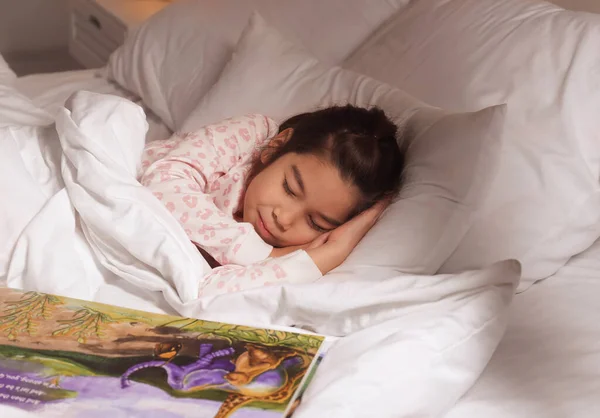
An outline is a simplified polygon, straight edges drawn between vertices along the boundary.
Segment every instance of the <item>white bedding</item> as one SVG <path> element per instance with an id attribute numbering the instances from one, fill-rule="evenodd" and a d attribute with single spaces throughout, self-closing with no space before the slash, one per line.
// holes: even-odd
<path id="1" fill-rule="evenodd" d="M 320 315 L 314 315 L 309 306 L 318 312 L 319 304 L 310 288 L 298 289 L 274 288 L 265 293 L 247 292 L 232 297 L 206 301 L 196 306 L 179 306 L 175 294 L 171 301 L 178 309 L 167 303 L 160 291 L 139 287 L 98 263 L 87 246 L 85 237 L 77 231 L 75 217 L 61 219 L 73 232 L 72 241 L 62 243 L 76 246 L 80 252 L 80 271 L 88 280 L 81 284 L 75 270 L 65 277 L 73 280 L 49 280 L 50 276 L 60 277 L 66 265 L 57 265 L 55 272 L 49 271 L 50 263 L 41 259 L 30 267 L 28 286 L 45 290 L 148 311 L 172 313 L 181 312 L 213 319 L 247 323 L 287 325 L 298 322 L 322 332 L 341 335 L 364 328 L 352 337 L 344 339 L 323 366 L 324 372 L 315 381 L 298 418 L 323 416 L 348 417 L 379 416 L 396 418 L 397 408 L 404 407 L 402 396 L 411 397 L 410 388 L 380 383 L 382 374 L 403 376 L 408 359 L 400 357 L 406 353 L 415 354 L 402 345 L 402 338 L 406 338 L 428 312 L 409 306 L 414 294 L 407 293 L 406 281 L 401 285 L 390 282 L 374 289 L 358 286 L 340 291 L 332 283 L 329 292 L 350 300 L 336 311 L 327 312 L 325 301 Z M 514 298 L 508 330 L 486 369 L 471 389 L 445 417 L 453 418 L 599 417 L 600 412 L 600 306 L 597 301 L 600 293 L 600 240 L 552 276 Z M 77 71 L 65 73 L 29 76 L 14 80 L 15 86 L 38 106 L 54 114 L 72 93 L 82 89 L 132 98 L 128 93 L 90 71 Z M 38 217 L 39 232 L 46 225 L 57 222 L 56 213 L 67 208 L 65 196 L 59 196 L 45 206 L 47 218 Z M 33 223 L 29 242 L 23 239 L 32 253 L 41 254 L 55 241 L 43 242 Z M 486 277 L 475 277 L 482 287 L 489 286 L 489 293 L 498 294 L 495 303 L 502 304 L 506 295 L 502 288 L 510 279 L 485 284 Z M 369 416 L 359 409 L 349 410 L 350 399 L 364 396 L 375 400 L 375 408 Z M 168 129 L 151 114 L 148 119 L 151 134 L 146 139 L 156 139 L 168 136 Z M 291 297 L 292 306 L 288 314 L 278 311 L 276 301 Z M 464 297 L 468 285 L 464 283 L 457 289 L 456 300 Z M 373 314 L 365 314 L 363 310 L 379 303 L 381 310 Z M 254 311 L 254 316 L 242 318 L 239 313 L 245 307 Z M 0 416 L 18 416 L 14 409 L 6 412 L 0 408 Z M 422 298 L 434 300 L 435 292 L 425 293 Z M 456 311 L 457 317 L 470 315 L 467 310 Z M 496 325 L 501 331 L 503 318 L 495 318 Z M 404 315 L 396 315 L 397 306 L 403 306 Z M 361 303 L 351 297 L 357 294 L 364 296 Z M 355 362 L 350 370 L 343 370 L 350 362 Z M 454 394 L 440 393 L 440 398 L 450 397 Z M 393 307 L 385 307 L 387 301 L 393 301 Z M 234 313 L 228 306 L 240 306 Z M 480 298 L 480 303 L 490 303 L 487 299 Z M 411 416 L 434 416 L 421 413 Z M 428 412 L 440 410 L 432 407 Z"/>
<path id="2" fill-rule="evenodd" d="M 600 311 L 598 300 L 600 293 L 600 240 L 590 248 L 574 258 L 553 276 L 535 285 L 529 290 L 514 297 L 508 330 L 486 369 L 478 381 L 446 418 L 506 418 L 558 417 L 595 418 L 600 416 Z"/>
<path id="3" fill-rule="evenodd" d="M 174 218 L 151 193 L 134 180 L 148 124 L 140 107 L 114 96 L 82 93 L 67 101 L 66 108 L 48 102 L 44 109 L 37 109 L 8 87 L 0 85 L 0 195 L 11 196 L 0 209 L 0 235 L 5 236 L 0 259 L 0 276 L 11 287 L 37 290 L 153 311 L 167 311 L 195 317 L 261 326 L 289 326 L 294 324 L 331 336 L 348 336 L 338 341 L 329 353 L 297 414 L 298 418 L 320 416 L 361 417 L 372 412 L 379 416 L 391 416 L 400 409 L 439 416 L 476 380 L 505 329 L 507 310 L 520 273 L 519 263 L 508 261 L 480 271 L 450 276 L 399 276 L 380 281 L 374 276 L 351 282 L 324 281 L 305 285 L 280 285 L 196 300 L 197 282 L 207 265 Z M 381 370 L 404 376 L 396 385 L 381 384 Z M 401 397 L 395 396 L 397 389 L 405 394 Z M 441 397 L 436 388 L 445 390 Z"/>
<path id="4" fill-rule="evenodd" d="M 146 137 L 147 142 L 154 140 L 168 138 L 171 133 L 165 124 L 144 105 L 139 98 L 100 75 L 98 70 L 93 69 L 89 70 L 79 70 L 55 73 L 35 74 L 17 78 L 12 85 L 27 97 L 38 107 L 53 113 L 76 91 L 83 90 L 99 93 L 119 96 L 133 101 L 144 108 L 149 126 L 148 133 Z"/>
<path id="5" fill-rule="evenodd" d="M 486 100 L 496 103 L 506 98 L 494 90 L 499 86 L 493 75 L 508 77 L 507 89 L 527 93 L 533 84 L 540 82 L 540 94 L 525 94 L 532 106 L 520 114 L 528 124 L 527 139 L 539 138 L 542 144 L 550 144 L 550 136 L 535 131 L 549 125 L 534 122 L 533 112 L 549 113 L 550 102 L 564 103 L 566 92 L 576 83 L 582 83 L 576 99 L 566 108 L 579 116 L 587 112 L 593 120 L 598 107 L 590 103 L 598 98 L 595 65 L 582 66 L 582 74 L 573 77 L 575 66 L 584 59 L 597 60 L 597 47 L 585 52 L 585 42 L 573 34 L 590 21 L 590 40 L 597 43 L 597 16 L 568 14 L 540 2 L 523 0 L 520 5 L 541 8 L 515 17 L 519 1 L 440 1 L 414 0 L 405 20 L 397 23 L 397 30 L 389 35 L 389 42 L 380 49 L 382 59 L 377 60 L 367 46 L 364 66 L 351 68 L 365 73 L 368 66 L 378 70 L 369 74 L 389 82 L 405 77 L 399 85 L 419 97 L 445 106 L 461 108 L 470 99 L 469 105 L 474 105 L 473 97 L 480 100 L 475 106 L 483 106 Z M 554 274 L 514 298 L 507 332 L 479 380 L 445 417 L 450 418 L 479 418 L 600 417 L 600 337 L 600 241 L 596 241 L 589 249 L 573 258 Z M 557 4 L 579 10 L 600 12 L 598 0 L 553 0 Z M 532 193 L 519 193 L 524 177 L 511 166 L 515 180 L 509 187 L 509 197 L 522 205 Z M 526 23 L 546 24 L 561 16 L 569 16 L 572 20 L 559 29 L 558 25 L 524 34 Z M 496 56 L 496 61 L 483 70 L 481 63 L 490 63 L 498 49 L 492 40 L 496 37 L 503 40 L 514 37 L 513 49 Z M 487 228 L 477 245 L 498 248 L 502 245 L 493 238 L 493 228 Z M 534 227 L 530 222 L 509 235 L 508 245 L 512 249 L 521 242 L 520 234 Z M 559 182 L 541 181 L 541 170 L 536 170 L 536 193 L 548 185 L 557 191 Z M 555 241 L 575 254 L 579 251 L 568 240 L 567 234 L 560 234 Z M 541 203 L 533 207 L 535 216 L 541 217 L 541 205 L 550 205 L 550 194 L 542 194 Z M 570 136 L 585 125 L 567 117 L 572 124 L 566 132 Z M 545 50 L 553 55 L 552 65 L 547 65 L 537 56 Z M 561 181 L 575 171 L 572 167 L 563 166 L 559 172 Z M 530 71 L 533 77 L 526 82 L 511 77 Z M 598 227 L 597 221 L 579 231 L 588 234 Z M 508 101 L 508 108 L 518 108 L 524 102 Z M 559 192 L 562 199 L 575 189 L 570 187 Z M 568 73 L 553 76 L 564 65 Z M 498 216 L 498 229 L 508 230 Z M 595 139 L 598 129 L 583 137 Z M 553 227 L 563 217 L 554 217 L 550 223 Z M 528 157 L 527 166 L 531 170 L 536 164 Z M 496 21 L 505 23 L 508 28 L 503 32 Z M 598 176 L 592 176 L 592 185 L 597 188 Z M 549 124 L 558 121 L 559 115 L 552 115 Z M 545 155 L 544 151 L 537 149 L 532 155 Z M 541 255 L 548 256 L 551 252 L 545 249 Z M 464 252 L 470 257 L 476 250 Z M 598 236 L 592 233 L 590 243 Z M 514 58 L 520 51 L 522 59 Z M 485 11 L 482 4 L 490 4 Z M 508 212 L 504 205 L 500 212 Z M 521 39 L 515 36 L 521 30 Z M 526 211 L 519 208 L 518 215 Z M 568 233 L 577 232 L 573 227 Z"/>
<path id="6" fill-rule="evenodd" d="M 343 335 L 358 331 L 337 344 L 308 392 L 298 417 L 399 417 L 403 416 L 430 417 L 447 410 L 446 418 L 503 418 L 562 417 L 595 418 L 600 416 L 600 289 L 600 241 L 572 260 L 555 274 L 514 297 L 507 331 L 485 370 L 475 384 L 450 411 L 448 406 L 464 385 L 447 394 L 445 388 L 464 370 L 439 367 L 443 379 L 422 381 L 420 385 L 406 385 L 425 363 L 424 357 L 417 357 L 423 346 L 406 344 L 415 336 L 425 334 L 441 322 L 444 310 L 452 312 L 451 319 L 458 327 L 465 318 L 471 318 L 474 304 L 493 307 L 507 303 L 505 288 L 510 279 L 490 281 L 490 276 L 455 278 L 458 287 L 452 300 L 437 306 L 438 312 L 431 313 L 421 302 L 435 300 L 437 293 L 426 282 L 434 283 L 432 278 L 418 278 L 423 288 L 413 288 L 410 280 L 386 282 L 374 287 L 368 282 L 342 289 L 331 283 L 318 291 L 344 301 L 340 306 L 331 307 L 331 301 L 315 299 L 315 289 L 282 287 L 240 294 L 184 306 L 171 285 L 171 305 L 157 289 L 166 284 L 156 280 L 150 290 L 123 279 L 122 272 L 112 271 L 97 261 L 73 217 L 57 217 L 57 213 L 69 213 L 65 195 L 55 197 L 30 227 L 29 234 L 20 237 L 25 249 L 21 262 L 36 254 L 29 266 L 27 287 L 155 312 L 182 313 L 220 320 L 253 324 L 288 325 L 298 323 L 325 333 Z M 11 82 L 38 106 L 54 114 L 73 92 L 82 89 L 132 98 L 128 93 L 90 71 L 28 76 L 18 79 L 3 69 L 0 56 L 0 84 Z M 64 275 L 66 267 L 73 269 L 72 256 L 65 257 L 63 264 L 54 265 L 40 256 L 50 245 L 55 248 L 54 233 L 47 225 L 69 227 L 72 235 L 63 238 L 62 244 L 77 249 L 80 270 Z M 169 130 L 150 114 L 150 139 L 166 137 Z M 437 398 L 419 398 L 419 389 L 427 385 L 440 388 Z M 455 356 L 474 360 L 483 353 L 459 347 Z M 591 4 L 594 0 L 555 0 L 561 6 Z M 505 318 L 496 315 L 490 322 L 500 335 Z M 475 285 L 487 290 L 488 298 L 467 292 Z M 0 167 L 5 168 L 11 161 L 4 148 L 0 154 Z M 0 189 L 11 186 L 15 194 L 25 183 L 11 184 L 0 180 Z M 18 417 L 16 410 L 0 409 L 0 416 Z M 36 212 L 39 199 L 30 195 L 31 213 Z M 477 342 L 493 348 L 494 340 L 488 337 Z M 284 299 L 290 309 L 283 313 L 277 306 Z M 0 219 L 11 206 L 5 201 L 0 211 Z M 367 411 L 360 398 L 369 399 L 372 409 Z M 460 310 L 451 302 L 468 300 Z M 408 406 L 405 399 L 414 401 Z"/>
<path id="7" fill-rule="evenodd" d="M 114 95 L 132 100 L 138 104 L 143 105 L 134 95 L 121 88 L 116 84 L 97 74 L 98 70 L 81 70 L 53 73 L 35 74 L 17 78 L 11 83 L 15 89 L 31 100 L 36 107 L 43 109 L 52 114 L 63 105 L 69 96 L 80 90 Z M 102 278 L 104 285 L 97 289 L 94 299 L 98 301 L 152 312 L 174 314 L 176 313 L 157 292 L 145 292 L 122 281 L 117 285 L 118 279 L 109 272 L 105 271 Z M 144 108 L 149 127 L 146 142 L 158 139 L 164 139 L 170 136 L 170 130 L 150 110 Z"/>

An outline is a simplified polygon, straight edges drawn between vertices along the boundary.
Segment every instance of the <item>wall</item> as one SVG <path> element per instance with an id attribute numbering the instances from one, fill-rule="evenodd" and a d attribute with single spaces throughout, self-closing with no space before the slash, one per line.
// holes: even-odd
<path id="1" fill-rule="evenodd" d="M 600 0 L 550 0 L 551 2 L 556 4 L 564 8 L 574 10 L 588 11 L 589 12 L 600 13 Z"/>
<path id="2" fill-rule="evenodd" d="M 68 8 L 69 0 L 0 0 L 0 53 L 15 52 L 26 52 L 53 49 L 66 48 L 68 37 Z M 566 8 L 576 10 L 585 10 L 600 13 L 600 0 L 549 0 Z"/>
<path id="3" fill-rule="evenodd" d="M 68 40 L 69 25 L 68 20 L 68 8 L 69 0 L 0 0 L 0 53 L 17 52 L 26 52 L 53 49 L 66 48 Z"/>

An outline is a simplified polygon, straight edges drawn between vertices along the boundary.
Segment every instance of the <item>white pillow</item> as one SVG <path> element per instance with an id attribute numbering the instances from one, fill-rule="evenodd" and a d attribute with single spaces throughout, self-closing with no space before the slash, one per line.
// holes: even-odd
<path id="1" fill-rule="evenodd" d="M 552 275 L 572 256 L 589 247 L 600 235 L 600 116 L 600 16 L 566 11 L 545 2 L 526 0 L 422 0 L 412 2 L 348 61 L 348 67 L 401 87 L 436 105 L 462 110 L 476 109 L 493 103 L 506 102 L 508 106 L 500 168 L 480 215 L 455 252 L 443 266 L 441 272 L 454 272 L 478 267 L 507 258 L 518 258 L 523 266 L 522 291 L 535 281 Z"/>
<path id="2" fill-rule="evenodd" d="M 68 98 L 76 92 L 83 90 L 123 97 L 134 102 L 143 108 L 149 127 L 146 137 L 146 142 L 169 138 L 173 133 L 161 121 L 139 98 L 112 82 L 108 82 L 105 78 L 97 76 L 95 68 L 90 70 L 70 71 L 59 73 L 47 73 L 33 74 L 18 78 L 14 83 L 14 88 L 24 95 L 28 97 L 35 106 L 48 112 L 53 116 L 61 109 Z"/>
<path id="3" fill-rule="evenodd" d="M 183 0 L 174 3 L 155 15 L 135 31 L 111 57 L 107 69 L 107 75 L 127 89 L 140 96 L 148 107 L 155 113 L 173 130 L 177 130 L 203 95 L 217 79 L 220 72 L 227 61 L 238 38 L 253 10 L 259 10 L 287 35 L 292 36 L 323 60 L 334 63 L 340 62 L 368 37 L 379 25 L 401 7 L 405 6 L 406 0 L 375 2 L 368 0 L 311 0 L 293 1 L 267 0 Z"/>
<path id="4" fill-rule="evenodd" d="M 404 129 L 406 138 L 415 137 L 408 148 L 406 177 L 407 181 L 399 201 L 393 205 L 342 266 L 329 275 L 338 279 L 355 277 L 361 273 L 374 279 L 388 277 L 399 272 L 433 274 L 449 256 L 468 229 L 494 175 L 499 153 L 504 106 L 493 107 L 474 113 L 446 115 L 440 110 L 427 106 L 404 93 L 374 80 L 337 67 L 326 67 L 301 48 L 286 40 L 274 29 L 269 27 L 256 13 L 245 30 L 231 59 L 218 81 L 202 100 L 183 125 L 183 130 L 192 131 L 202 126 L 231 116 L 253 112 L 265 114 L 280 119 L 318 107 L 349 102 L 361 106 L 378 105 Z"/>
<path id="5" fill-rule="evenodd" d="M 414 286 L 389 298 L 404 307 L 397 309 L 397 316 L 371 325 L 340 340 L 330 349 L 303 398 L 303 403 L 294 418 L 328 417 L 439 417 L 445 415 L 476 381 L 484 370 L 506 330 L 510 302 L 519 279 L 520 267 L 516 261 L 505 261 L 479 271 L 466 272 L 461 274 L 411 277 Z"/>

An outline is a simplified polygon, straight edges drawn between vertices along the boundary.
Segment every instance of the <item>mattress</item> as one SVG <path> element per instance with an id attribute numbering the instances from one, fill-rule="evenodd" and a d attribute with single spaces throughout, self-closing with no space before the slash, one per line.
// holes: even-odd
<path id="1" fill-rule="evenodd" d="M 96 69 L 53 73 L 28 75 L 17 79 L 14 84 L 17 89 L 31 99 L 39 107 L 51 111 L 61 105 L 76 91 L 83 90 L 106 94 L 111 94 L 127 98 L 135 102 L 145 110 L 149 128 L 146 138 L 147 142 L 154 140 L 168 138 L 172 133 L 161 120 L 143 104 L 139 98 L 103 77 L 100 71 Z"/>
<path id="2" fill-rule="evenodd" d="M 595 418 L 600 416 L 600 324 L 600 305 L 597 300 L 600 293 L 600 240 L 590 248 L 574 258 L 553 276 L 535 285 L 525 292 L 517 295 L 513 302 L 508 330 L 480 379 L 447 416 L 447 418 L 505 418 L 560 417 Z"/>

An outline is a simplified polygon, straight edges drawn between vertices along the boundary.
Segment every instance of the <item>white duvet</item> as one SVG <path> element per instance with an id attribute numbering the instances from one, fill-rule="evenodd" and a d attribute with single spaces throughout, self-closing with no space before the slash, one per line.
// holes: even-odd
<path id="1" fill-rule="evenodd" d="M 444 276 L 401 276 L 381 281 L 375 276 L 341 284 L 326 278 L 314 284 L 275 286 L 196 300 L 198 281 L 208 267 L 177 222 L 153 195 L 135 180 L 147 126 L 142 109 L 125 99 L 86 92 L 76 93 L 54 117 L 32 106 L 30 102 L 8 86 L 0 86 L 0 194 L 4 200 L 0 208 L 0 279 L 9 286 L 110 303 L 121 302 L 111 296 L 117 293 L 130 295 L 128 306 L 139 309 L 138 300 L 158 311 L 174 310 L 183 315 L 260 326 L 298 326 L 331 336 L 344 336 L 334 343 L 295 417 L 427 417 L 443 415 L 479 376 L 499 342 L 506 325 L 506 313 L 521 269 L 513 260 L 496 264 L 484 270 Z M 6 415 L 0 407 L 0 416 L 16 416 L 13 409 Z"/>

